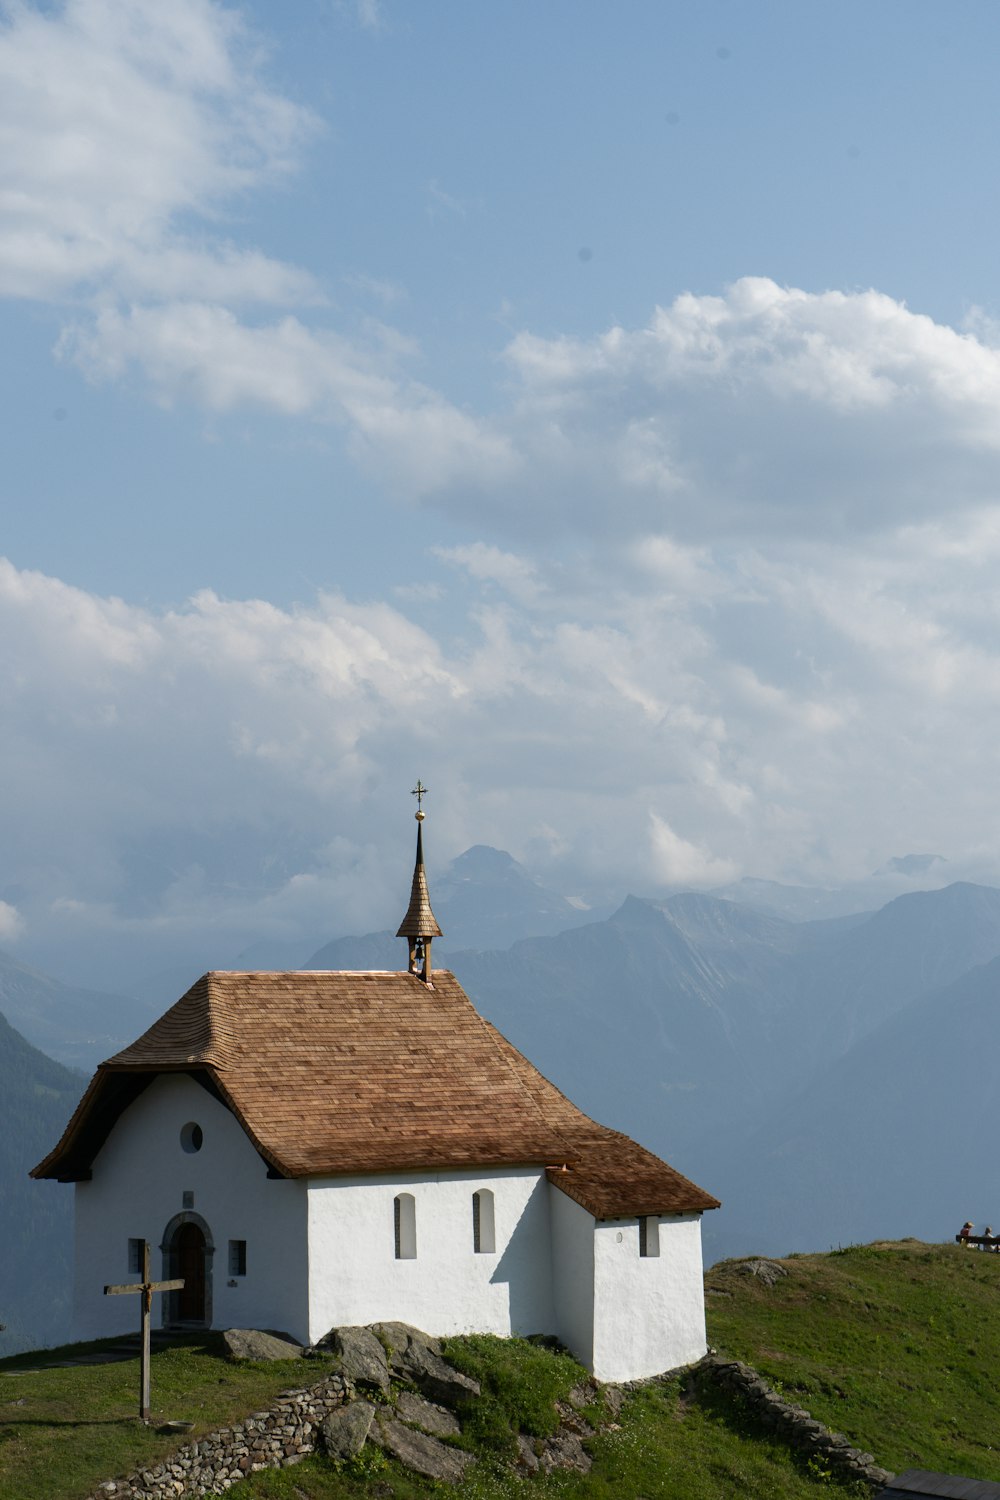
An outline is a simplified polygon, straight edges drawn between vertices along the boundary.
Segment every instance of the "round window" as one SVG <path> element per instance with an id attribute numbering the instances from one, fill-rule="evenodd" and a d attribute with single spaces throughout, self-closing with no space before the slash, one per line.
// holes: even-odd
<path id="1" fill-rule="evenodd" d="M 189 1122 L 181 1129 L 180 1139 L 183 1150 L 191 1155 L 201 1150 L 203 1143 L 203 1132 L 201 1126 L 194 1122 Z"/>

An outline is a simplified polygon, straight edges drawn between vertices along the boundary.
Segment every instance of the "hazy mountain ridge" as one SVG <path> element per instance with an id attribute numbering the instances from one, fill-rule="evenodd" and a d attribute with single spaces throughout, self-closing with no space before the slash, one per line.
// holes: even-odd
<path id="1" fill-rule="evenodd" d="M 727 1198 L 733 1220 L 740 1224 L 739 1252 L 784 1253 L 793 1248 L 824 1248 L 884 1234 L 939 1238 L 955 1233 L 965 1219 L 1000 1229 L 1000 1179 L 990 1125 L 992 1105 L 1000 1088 L 1000 958 L 995 958 L 901 1009 L 836 1060 L 805 1089 L 779 1101 L 749 1138 L 715 1145 L 706 1164 L 716 1189 Z M 716 1252 L 729 1253 L 737 1244 L 731 1229 L 720 1223 L 710 1227 Z"/>
<path id="2" fill-rule="evenodd" d="M 546 1074 L 593 1116 L 634 1134 L 722 1197 L 741 1176 L 726 1165 L 749 1135 L 784 1117 L 791 1101 L 818 1087 L 845 1055 L 863 1058 L 868 1037 L 977 965 L 1000 956 L 1000 890 L 960 882 L 939 891 L 907 893 L 876 912 L 808 922 L 792 921 L 712 895 L 687 892 L 656 901 L 630 896 L 612 916 L 550 937 L 525 938 L 502 950 L 443 952 L 435 956 L 454 970 L 479 1008 Z M 328 943 L 309 963 L 315 967 L 396 967 L 401 963 L 400 941 L 387 932 Z M 728 1215 L 727 1248 L 739 1249 L 743 1233 L 754 1243 L 763 1220 L 751 1201 L 737 1194 Z M 835 1137 L 824 1148 L 839 1160 Z M 906 1225 L 886 1226 L 885 1232 L 904 1232 Z M 808 1235 L 808 1213 L 798 1227 Z"/>
<path id="3" fill-rule="evenodd" d="M 7 1325 L 0 1347 L 5 1354 L 47 1339 L 53 1341 L 66 1335 L 70 1305 L 72 1218 L 72 1191 L 59 1184 L 32 1182 L 27 1173 L 58 1141 L 84 1089 L 86 1080 L 39 1052 L 0 1016 L 0 1199 L 3 1205 L 3 1232 L 0 1236 L 0 1321 Z"/>
<path id="4" fill-rule="evenodd" d="M 90 1071 L 98 1062 L 117 1051 L 148 1025 L 154 1015 L 137 1001 L 129 997 L 71 986 L 28 966 L 0 950 L 0 1013 L 34 1046 L 64 1065 Z"/>
<path id="5" fill-rule="evenodd" d="M 443 875 L 433 881 L 432 904 L 443 933 L 434 946 L 435 961 L 445 967 L 453 953 L 470 949 L 479 951 L 502 949 L 531 936 L 550 936 L 591 923 L 603 914 L 576 907 L 569 899 L 542 886 L 508 852 L 476 844 L 452 861 Z M 399 968 L 401 944 L 393 935 L 395 928 L 375 933 L 335 938 L 310 955 L 300 966 L 308 969 L 367 968 Z"/>

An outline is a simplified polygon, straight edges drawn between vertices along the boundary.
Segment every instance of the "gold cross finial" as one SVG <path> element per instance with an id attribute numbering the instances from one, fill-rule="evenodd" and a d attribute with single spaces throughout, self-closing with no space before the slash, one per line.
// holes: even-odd
<path id="1" fill-rule="evenodd" d="M 422 803 L 423 797 L 427 795 L 428 789 L 423 786 L 422 782 L 418 779 L 416 786 L 410 794 L 417 797 L 418 805 L 418 809 L 415 816 L 418 821 L 424 821 L 425 815 L 422 810 Z"/>

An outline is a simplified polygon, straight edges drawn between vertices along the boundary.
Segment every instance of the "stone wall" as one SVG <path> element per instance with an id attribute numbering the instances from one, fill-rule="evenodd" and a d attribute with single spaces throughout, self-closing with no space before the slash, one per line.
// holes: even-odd
<path id="1" fill-rule="evenodd" d="M 840 1478 L 859 1480 L 879 1489 L 891 1480 L 892 1475 L 876 1465 L 873 1455 L 862 1452 L 852 1446 L 847 1438 L 832 1431 L 811 1417 L 810 1412 L 783 1400 L 752 1367 L 717 1355 L 709 1355 L 691 1370 L 697 1387 L 707 1382 L 739 1398 L 764 1428 L 789 1445 L 828 1468 Z"/>
<path id="2" fill-rule="evenodd" d="M 220 1429 L 185 1446 L 160 1463 L 153 1464 L 124 1478 L 101 1484 L 88 1500 L 177 1500 L 181 1497 L 220 1495 L 249 1474 L 263 1469 L 286 1467 L 296 1463 L 315 1450 L 320 1426 L 329 1414 L 344 1403 L 352 1392 L 349 1382 L 339 1375 L 331 1375 L 312 1388 L 287 1392 L 268 1410 L 254 1414 L 232 1427 Z"/>
<path id="3" fill-rule="evenodd" d="M 355 1382 L 389 1391 L 389 1366 L 383 1373 L 362 1370 L 352 1379 L 348 1374 L 332 1374 L 313 1387 L 286 1392 L 272 1407 L 185 1445 L 165 1460 L 99 1486 L 87 1500 L 174 1500 L 222 1494 L 253 1471 L 291 1466 L 324 1445 L 320 1430 L 329 1415 L 355 1398 Z M 847 1438 L 828 1429 L 805 1410 L 782 1399 L 754 1369 L 740 1362 L 711 1354 L 686 1370 L 697 1389 L 711 1385 L 737 1398 L 765 1430 L 842 1478 L 858 1480 L 878 1489 L 893 1477 L 875 1464 L 874 1457 L 853 1447 Z M 590 1464 L 579 1439 L 589 1431 L 589 1424 L 579 1423 L 576 1408 L 597 1396 L 590 1387 L 560 1409 L 560 1431 L 545 1445 L 522 1437 L 519 1447 L 519 1467 L 533 1472 L 539 1468 L 572 1467 L 586 1471 Z M 421 1344 L 393 1364 L 395 1376 L 421 1383 L 422 1360 L 431 1374 L 444 1363 Z M 614 1411 L 622 1396 L 616 1387 L 604 1387 L 606 1399 Z M 396 1449 L 383 1431 L 377 1441 L 394 1453 Z M 338 1330 L 342 1334 L 365 1334 L 367 1330 Z M 656 1378 L 664 1381 L 684 1372 L 676 1371 Z M 386 1359 L 374 1340 L 370 1341 L 384 1364 Z M 473 1383 L 453 1373 L 453 1379 L 472 1387 Z M 407 1331 L 418 1339 L 426 1339 L 415 1330 Z M 561 1451 L 569 1443 L 573 1445 L 573 1453 Z M 632 1389 L 650 1382 L 630 1382 Z M 407 1455 L 395 1453 L 405 1464 Z M 383 1329 L 402 1328 L 387 1323 Z M 386 1419 L 395 1414 L 387 1408 Z"/>

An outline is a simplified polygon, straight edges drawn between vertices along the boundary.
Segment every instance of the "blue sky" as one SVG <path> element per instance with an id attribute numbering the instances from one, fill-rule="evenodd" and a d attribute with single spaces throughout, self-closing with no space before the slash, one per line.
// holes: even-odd
<path id="1" fill-rule="evenodd" d="M 3 451 L 0 605 L 5 651 L 0 935 L 17 954 L 97 983 L 174 959 L 223 964 L 259 936 L 290 941 L 393 922 L 409 858 L 407 789 L 418 774 L 433 787 L 434 853 L 441 862 L 475 841 L 506 846 L 542 878 L 585 900 L 754 875 L 834 884 L 914 848 L 946 854 L 954 871 L 993 879 L 1000 667 L 994 582 L 1000 551 L 1000 297 L 996 253 L 1000 15 L 989 5 L 438 3 L 324 0 L 220 6 L 208 0 L 63 0 L 0 7 L 0 302 Z"/>

